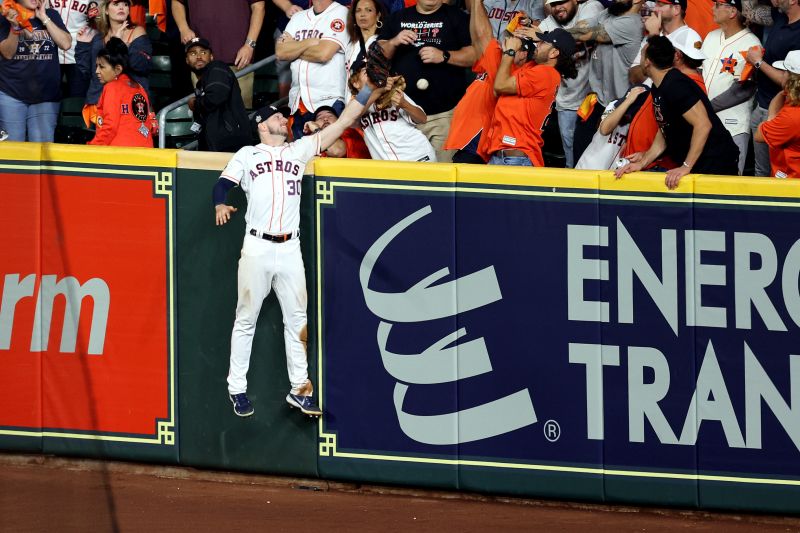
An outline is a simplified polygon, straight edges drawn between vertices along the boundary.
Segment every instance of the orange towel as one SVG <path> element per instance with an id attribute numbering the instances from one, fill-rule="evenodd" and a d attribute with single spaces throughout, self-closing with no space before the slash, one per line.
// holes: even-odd
<path id="1" fill-rule="evenodd" d="M 589 93 L 585 98 L 577 111 L 577 115 L 585 122 L 592 115 L 594 108 L 597 103 L 597 97 L 596 93 Z"/>
<path id="2" fill-rule="evenodd" d="M 22 6 L 13 0 L 2 0 L 2 15 L 4 16 L 11 10 L 18 12 L 17 22 L 23 29 L 29 32 L 33 31 L 32 25 L 30 19 L 34 17 L 34 13 L 33 11 Z"/>
<path id="3" fill-rule="evenodd" d="M 740 51 L 740 53 L 743 57 L 745 61 L 745 65 L 743 68 L 739 82 L 742 83 L 751 78 L 753 74 L 754 70 L 754 66 L 750 63 L 746 61 L 746 57 L 749 50 L 747 51 Z M 760 48 L 763 56 L 765 51 L 764 47 L 754 46 L 749 49 L 751 50 Z"/>

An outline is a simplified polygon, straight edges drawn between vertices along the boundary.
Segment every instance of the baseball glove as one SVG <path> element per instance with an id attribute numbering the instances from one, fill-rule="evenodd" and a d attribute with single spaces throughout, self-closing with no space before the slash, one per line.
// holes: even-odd
<path id="1" fill-rule="evenodd" d="M 391 65 L 391 61 L 386 57 L 381 46 L 376 39 L 369 47 L 366 54 L 366 71 L 368 79 L 378 88 L 385 87 Z"/>
<path id="2" fill-rule="evenodd" d="M 377 109 L 382 110 L 392 106 L 392 99 L 397 92 L 405 90 L 406 86 L 405 80 L 403 76 L 398 76 L 394 78 L 394 82 L 389 90 L 387 91 L 378 98 L 375 105 Z"/>

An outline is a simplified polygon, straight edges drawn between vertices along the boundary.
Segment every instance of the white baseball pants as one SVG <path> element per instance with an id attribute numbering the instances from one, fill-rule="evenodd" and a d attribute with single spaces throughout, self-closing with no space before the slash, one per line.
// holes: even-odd
<path id="1" fill-rule="evenodd" d="M 288 375 L 293 391 L 299 390 L 308 380 L 306 348 L 299 338 L 307 322 L 307 297 L 304 267 L 298 237 L 282 243 L 276 243 L 246 234 L 238 267 L 238 301 L 231 341 L 230 367 L 227 379 L 229 394 L 246 393 L 247 385 L 246 375 L 248 370 L 256 324 L 263 302 L 273 287 L 282 310 Z"/>

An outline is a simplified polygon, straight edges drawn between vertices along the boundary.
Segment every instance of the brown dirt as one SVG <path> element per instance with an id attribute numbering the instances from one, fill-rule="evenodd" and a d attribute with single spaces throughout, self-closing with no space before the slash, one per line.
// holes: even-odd
<path id="1" fill-rule="evenodd" d="M 227 531 L 310 532 L 411 531 L 460 532 L 515 531 L 670 532 L 688 530 L 703 532 L 800 531 L 800 518 L 588 505 L 516 499 L 504 499 L 447 492 L 437 492 L 263 476 L 200 471 L 194 469 L 10 454 L 0 456 L 0 532 L 78 531 Z"/>

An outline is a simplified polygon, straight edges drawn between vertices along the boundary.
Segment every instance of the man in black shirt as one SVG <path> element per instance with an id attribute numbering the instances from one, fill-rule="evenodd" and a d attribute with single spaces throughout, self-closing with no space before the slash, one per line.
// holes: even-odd
<path id="1" fill-rule="evenodd" d="M 252 144 L 252 136 L 249 122 L 239 86 L 235 76 L 226 63 L 214 59 L 210 44 L 206 39 L 195 37 L 186 44 L 186 61 L 189 67 L 198 77 L 195 94 L 188 103 L 189 107 L 193 112 L 195 121 L 201 128 L 199 135 L 199 150 L 204 151 L 235 152 L 244 146 Z"/>
<path id="2" fill-rule="evenodd" d="M 478 57 L 471 43 L 469 28 L 469 18 L 464 12 L 439 0 L 418 0 L 416 5 L 394 12 L 382 28 L 380 42 L 386 56 L 392 58 L 393 68 L 397 73 L 403 75 L 407 84 L 406 93 L 415 103 L 423 108 L 428 117 L 426 124 L 418 125 L 434 147 L 439 163 L 452 161 L 452 152 L 440 150 L 448 135 L 454 108 L 466 92 L 467 82 L 465 68 L 470 68 Z"/>
<path id="3" fill-rule="evenodd" d="M 675 50 L 669 39 L 663 36 L 649 37 L 643 53 L 643 65 L 646 75 L 653 80 L 652 94 L 655 116 L 660 129 L 648 151 L 634 154 L 629 157 L 630 163 L 619 169 L 615 173 L 618 178 L 627 173 L 641 170 L 664 153 L 680 166 L 667 171 L 665 182 L 669 189 L 676 188 L 681 178 L 690 172 L 706 174 L 738 175 L 738 148 L 714 111 L 706 95 L 694 81 L 673 67 Z"/>

